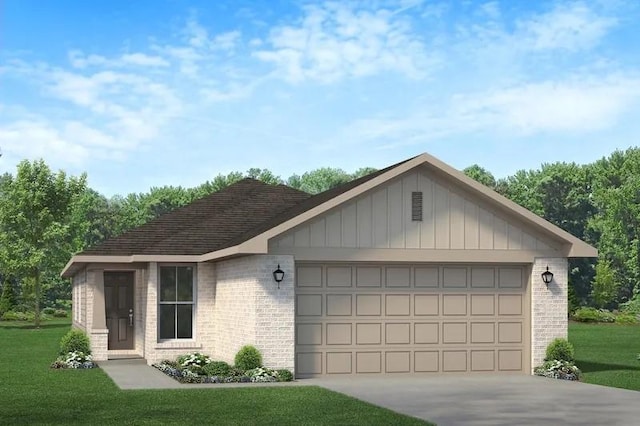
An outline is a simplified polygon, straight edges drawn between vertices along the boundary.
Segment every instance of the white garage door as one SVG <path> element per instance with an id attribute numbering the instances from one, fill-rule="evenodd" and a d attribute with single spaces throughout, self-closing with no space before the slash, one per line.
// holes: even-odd
<path id="1" fill-rule="evenodd" d="M 296 270 L 296 372 L 299 377 L 336 374 L 387 373 L 490 372 L 524 372 L 528 366 L 529 317 L 527 303 L 527 268 L 523 266 L 408 265 L 400 264 L 379 265 L 349 264 L 298 264 Z"/>

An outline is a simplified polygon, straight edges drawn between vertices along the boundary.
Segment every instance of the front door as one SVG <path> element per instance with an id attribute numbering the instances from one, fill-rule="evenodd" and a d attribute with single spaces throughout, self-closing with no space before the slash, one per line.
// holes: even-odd
<path id="1" fill-rule="evenodd" d="M 120 271 L 116 272 L 104 272 L 105 305 L 107 328 L 109 329 L 108 340 L 108 350 L 134 349 L 134 302 L 133 298 L 134 276 L 134 272 L 128 271 Z"/>

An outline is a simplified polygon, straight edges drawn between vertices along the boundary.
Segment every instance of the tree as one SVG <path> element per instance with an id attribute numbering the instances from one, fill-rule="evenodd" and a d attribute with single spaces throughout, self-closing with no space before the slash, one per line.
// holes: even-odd
<path id="1" fill-rule="evenodd" d="M 496 180 L 492 174 L 487 170 L 476 164 L 468 167 L 463 170 L 464 174 L 482 184 L 492 189 L 496 188 Z"/>
<path id="2" fill-rule="evenodd" d="M 615 303 L 618 293 L 618 281 L 616 280 L 615 273 L 611 267 L 610 263 L 606 260 L 600 259 L 596 265 L 595 270 L 595 276 L 592 291 L 593 299 L 596 304 L 601 307 L 607 307 Z"/>
<path id="3" fill-rule="evenodd" d="M 86 189 L 86 176 L 68 178 L 63 171 L 53 174 L 43 160 L 31 162 L 24 160 L 18 165 L 16 176 L 2 181 L 0 204 L 0 260 L 5 270 L 22 281 L 30 280 L 32 284 L 36 328 L 40 323 L 40 306 L 43 282 L 57 274 L 71 255 L 73 248 L 74 237 L 69 225 L 74 202 Z"/>
<path id="4" fill-rule="evenodd" d="M 13 284 L 9 279 L 5 279 L 3 284 L 2 291 L 0 298 L 0 316 L 4 313 L 10 311 L 17 303 L 17 299 L 14 288 Z"/>
<path id="5" fill-rule="evenodd" d="M 326 167 L 325 168 L 321 168 L 305 173 L 301 176 L 293 174 L 287 181 L 287 185 L 305 192 L 312 194 L 317 194 L 350 181 L 354 178 L 342 169 Z"/>

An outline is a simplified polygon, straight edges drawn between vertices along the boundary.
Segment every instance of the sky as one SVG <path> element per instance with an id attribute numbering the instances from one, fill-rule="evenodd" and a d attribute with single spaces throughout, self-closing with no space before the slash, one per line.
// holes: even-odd
<path id="1" fill-rule="evenodd" d="M 108 196 L 148 191 L 150 187 L 167 185 L 196 186 L 219 175 L 255 167 L 268 169 L 284 178 L 322 167 L 339 167 L 350 173 L 362 167 L 381 168 L 426 152 L 459 169 L 478 163 L 499 178 L 556 161 L 587 163 L 640 143 L 640 2 L 633 0 L 547 1 L 435 1 L 423 0 L 314 1 L 104 0 L 87 1 L 0 0 L 0 172 L 13 172 L 22 159 L 44 159 L 52 169 L 76 175 L 86 172 L 91 187 Z"/>

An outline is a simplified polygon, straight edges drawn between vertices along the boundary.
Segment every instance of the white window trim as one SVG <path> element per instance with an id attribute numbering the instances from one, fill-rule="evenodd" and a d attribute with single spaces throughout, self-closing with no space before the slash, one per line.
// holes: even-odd
<path id="1" fill-rule="evenodd" d="M 157 273 L 156 292 L 157 296 L 156 305 L 156 334 L 158 343 L 175 342 L 182 342 L 187 343 L 196 341 L 197 331 L 197 323 L 196 321 L 197 315 L 198 265 L 194 263 L 157 263 Z M 160 339 L 160 308 L 161 304 L 160 297 L 161 281 L 160 267 L 193 267 L 193 299 L 192 303 L 178 302 L 169 304 L 190 304 L 193 306 L 192 313 L 192 337 L 190 338 Z"/>

